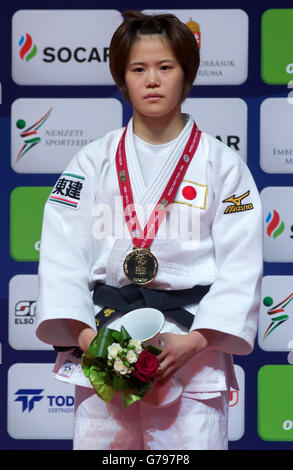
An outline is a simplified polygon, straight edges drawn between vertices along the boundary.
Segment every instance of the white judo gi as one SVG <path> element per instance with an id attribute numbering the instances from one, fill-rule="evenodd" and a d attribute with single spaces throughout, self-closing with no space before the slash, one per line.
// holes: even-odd
<path id="1" fill-rule="evenodd" d="M 191 329 L 211 329 L 223 332 L 213 350 L 206 350 L 192 359 L 175 374 L 183 386 L 183 395 L 172 405 L 160 409 L 138 402 L 123 410 L 118 396 L 107 405 L 95 395 L 88 380 L 83 375 L 78 360 L 68 353 L 59 353 L 54 370 L 58 379 L 76 384 L 75 449 L 218 449 L 227 447 L 227 422 L 229 389 L 238 387 L 234 371 L 232 354 L 249 354 L 252 350 L 256 334 L 262 272 L 262 228 L 261 203 L 257 189 L 249 170 L 238 154 L 214 138 L 202 132 L 198 147 L 171 206 L 151 246 L 159 267 L 156 277 L 146 288 L 165 290 L 187 289 L 197 285 L 211 285 L 210 290 L 200 302 L 186 307 L 195 317 Z M 37 336 L 44 342 L 60 346 L 70 346 L 77 343 L 65 319 L 78 320 L 96 330 L 95 314 L 101 308 L 93 305 L 92 292 L 97 281 L 119 288 L 130 283 L 123 272 L 123 262 L 133 245 L 124 220 L 115 162 L 116 151 L 123 129 L 118 129 L 89 144 L 75 156 L 57 182 L 45 206 L 39 268 L 39 295 L 37 305 Z M 135 150 L 132 119 L 128 126 L 125 143 L 128 168 L 135 203 L 138 208 L 138 216 L 143 226 L 166 185 L 186 144 L 194 121 L 190 118 L 178 138 L 174 140 L 170 154 L 155 168 L 152 181 L 146 185 Z M 186 328 L 167 318 L 162 332 L 187 333 Z M 115 327 L 117 319 L 109 320 L 107 326 Z"/>

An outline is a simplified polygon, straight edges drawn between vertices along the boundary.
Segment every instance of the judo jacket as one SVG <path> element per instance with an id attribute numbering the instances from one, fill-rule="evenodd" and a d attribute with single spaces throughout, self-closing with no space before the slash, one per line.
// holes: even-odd
<path id="1" fill-rule="evenodd" d="M 196 152 L 150 248 L 158 262 L 158 272 L 154 279 L 146 288 L 165 290 L 189 289 L 197 285 L 212 286 L 200 302 L 184 307 L 195 316 L 190 330 L 211 329 L 222 333 L 212 349 L 207 349 L 191 360 L 176 373 L 187 391 L 194 393 L 215 393 L 237 386 L 233 365 L 232 354 L 243 355 L 252 351 L 256 334 L 262 274 L 262 217 L 260 197 L 248 167 L 237 153 L 203 131 Z M 123 262 L 133 245 L 124 217 L 115 162 L 116 149 L 124 129 L 118 129 L 89 144 L 76 154 L 56 183 L 45 206 L 42 232 L 39 271 L 39 293 L 37 305 L 37 337 L 51 345 L 68 346 L 76 343 L 66 319 L 77 320 L 96 330 L 95 314 L 102 306 L 93 305 L 93 291 L 97 281 L 117 288 L 131 283 L 123 271 Z M 166 185 L 190 134 L 193 121 L 190 117 L 167 158 L 156 169 L 152 180 L 146 187 L 134 146 L 132 120 L 128 124 L 125 143 L 129 175 L 138 216 L 143 227 Z M 167 318 L 163 331 L 182 334 L 188 331 L 175 321 Z M 67 362 L 63 352 L 56 361 L 55 372 Z M 67 379 L 64 373 L 61 379 L 81 384 L 80 380 Z M 115 329 L 115 320 L 109 319 L 109 326 Z"/>

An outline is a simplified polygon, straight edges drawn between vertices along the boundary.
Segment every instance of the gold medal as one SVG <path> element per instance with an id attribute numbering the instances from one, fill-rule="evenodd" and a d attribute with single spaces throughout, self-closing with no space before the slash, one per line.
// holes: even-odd
<path id="1" fill-rule="evenodd" d="M 151 252 L 149 248 L 140 248 L 134 247 L 132 251 L 125 258 L 123 266 L 125 275 L 127 276 L 129 280 L 136 284 L 142 285 L 148 283 L 152 281 L 156 275 L 158 270 L 158 263 L 156 258 Z"/>

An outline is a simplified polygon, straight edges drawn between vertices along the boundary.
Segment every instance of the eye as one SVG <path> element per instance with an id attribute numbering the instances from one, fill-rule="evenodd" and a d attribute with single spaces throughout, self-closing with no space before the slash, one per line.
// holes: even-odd
<path id="1" fill-rule="evenodd" d="M 161 68 L 161 70 L 166 71 L 172 68 L 170 65 L 162 65 Z"/>
<path id="2" fill-rule="evenodd" d="M 138 73 L 142 73 L 144 71 L 143 67 L 139 66 L 138 66 L 131 71 Z"/>

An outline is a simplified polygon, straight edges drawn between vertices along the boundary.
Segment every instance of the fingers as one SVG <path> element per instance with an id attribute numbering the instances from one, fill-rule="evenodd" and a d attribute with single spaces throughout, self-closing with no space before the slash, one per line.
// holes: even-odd
<path id="1" fill-rule="evenodd" d="M 166 344 L 168 341 L 168 337 L 172 336 L 172 334 L 168 333 L 163 333 L 160 335 L 159 342 L 161 347 L 164 348 Z"/>
<path id="2" fill-rule="evenodd" d="M 161 352 L 157 357 L 158 357 L 159 361 L 161 361 L 170 354 L 171 351 L 172 353 L 172 334 L 168 333 L 165 333 L 161 335 L 160 340 L 160 346 L 163 348 Z"/>
<path id="3" fill-rule="evenodd" d="M 159 364 L 160 363 L 167 357 L 168 353 L 166 350 L 163 350 L 157 357 L 157 359 L 159 360 Z"/>
<path id="4" fill-rule="evenodd" d="M 168 356 L 168 357 L 161 361 L 157 370 L 156 377 L 156 379 L 161 381 L 162 380 L 166 379 L 176 371 L 174 360 Z"/>
<path id="5" fill-rule="evenodd" d="M 160 374 L 164 373 L 171 364 L 170 357 L 166 354 L 160 358 L 160 356 L 158 356 L 159 362 L 159 366 L 157 370 L 159 374 Z"/>
<path id="6" fill-rule="evenodd" d="M 170 345 L 170 340 L 172 340 L 172 334 L 166 333 L 161 335 L 161 341 L 164 345 L 164 349 L 162 351 L 157 357 L 159 361 L 159 366 L 156 375 L 156 380 L 160 382 L 163 381 L 167 381 L 171 375 L 175 372 L 175 368 L 174 353 L 173 348 L 171 343 Z"/>
<path id="7" fill-rule="evenodd" d="M 173 367 L 169 367 L 165 369 L 163 371 L 163 368 L 160 374 L 156 376 L 156 382 L 161 385 L 164 385 L 174 373 L 175 371 Z"/>

